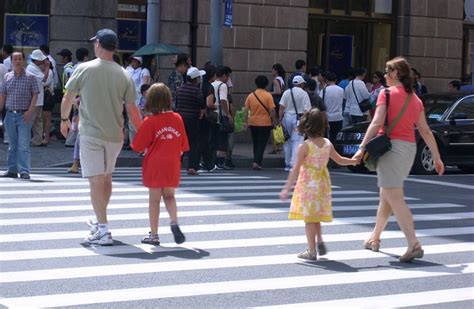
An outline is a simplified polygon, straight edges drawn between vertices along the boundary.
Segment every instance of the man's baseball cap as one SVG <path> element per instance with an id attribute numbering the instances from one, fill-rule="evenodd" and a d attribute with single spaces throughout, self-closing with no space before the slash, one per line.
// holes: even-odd
<path id="1" fill-rule="evenodd" d="M 206 71 L 202 70 L 197 69 L 199 68 L 194 67 L 190 67 L 187 71 L 186 75 L 192 79 L 198 78 L 198 77 L 206 75 Z"/>
<path id="2" fill-rule="evenodd" d="M 302 76 L 298 75 L 294 77 L 292 82 L 294 86 L 295 85 L 299 85 L 305 83 L 306 83 L 306 82 Z"/>
<path id="3" fill-rule="evenodd" d="M 68 49 L 62 49 L 61 51 L 57 53 L 57 55 L 66 56 L 72 56 L 72 52 Z"/>
<path id="4" fill-rule="evenodd" d="M 33 60 L 39 61 L 43 61 L 47 58 L 40 49 L 36 49 L 35 51 L 34 49 L 30 57 Z"/>
<path id="5" fill-rule="evenodd" d="M 98 40 L 102 47 L 107 50 L 110 51 L 114 51 L 117 47 L 118 39 L 117 35 L 113 30 L 104 28 L 98 31 L 96 35 L 89 40 L 92 41 Z"/>
<path id="6" fill-rule="evenodd" d="M 136 56 L 134 56 L 131 58 L 136 60 L 141 63 L 142 65 L 143 61 L 142 57 Z"/>

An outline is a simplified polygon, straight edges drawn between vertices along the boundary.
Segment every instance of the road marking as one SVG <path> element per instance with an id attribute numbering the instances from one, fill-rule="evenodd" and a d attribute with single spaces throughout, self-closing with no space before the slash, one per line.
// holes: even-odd
<path id="1" fill-rule="evenodd" d="M 271 306 L 253 307 L 256 308 L 266 308 L 270 309 L 285 308 L 291 308 L 295 309 L 302 308 L 382 308 L 388 308 L 386 304 L 394 304 L 395 308 L 422 306 L 435 304 L 437 305 L 452 302 L 466 301 L 474 299 L 474 288 L 470 287 L 471 288 L 460 288 L 440 290 L 434 290 L 422 292 L 395 294 L 367 297 L 343 299 L 315 302 L 290 304 Z"/>
<path id="2" fill-rule="evenodd" d="M 289 210 L 280 208 L 273 209 L 263 208 L 258 209 L 252 208 L 244 208 L 240 209 L 229 209 L 219 210 L 179 211 L 179 218 L 190 217 L 227 216 L 234 215 L 251 215 L 274 214 L 286 214 Z M 60 224 L 86 222 L 91 216 L 74 216 L 70 217 L 53 217 L 31 218 L 0 219 L 0 226 L 11 226 L 20 225 L 18 226 L 45 224 Z M 415 221 L 428 221 L 451 220 L 474 219 L 474 212 L 460 212 L 462 213 L 436 214 L 418 214 L 413 216 Z M 148 213 L 133 213 L 129 214 L 122 214 L 108 215 L 108 222 L 117 221 L 145 220 L 149 218 Z M 375 217 L 371 216 L 369 217 L 362 217 L 340 218 L 333 220 L 334 223 L 343 222 L 346 224 L 351 224 L 372 223 Z M 169 218 L 168 213 L 163 213 L 160 218 Z M 397 220 L 392 217 L 389 222 L 394 222 Z"/>
<path id="3" fill-rule="evenodd" d="M 178 285 L 161 286 L 142 288 L 132 288 L 87 292 L 58 294 L 35 296 L 26 296 L 0 299 L 0 304 L 10 307 L 30 306 L 35 307 L 54 307 L 119 302 L 153 299 L 162 299 L 182 297 L 264 291 L 272 291 L 285 289 L 361 283 L 378 282 L 417 278 L 424 278 L 470 274 L 474 272 L 474 263 L 465 264 L 456 264 L 413 268 L 402 271 L 395 269 L 318 275 L 263 279 L 242 280 Z"/>
<path id="4" fill-rule="evenodd" d="M 0 204 L 13 204 L 18 203 L 25 204 L 51 202 L 67 202 L 90 201 L 90 195 L 85 195 L 83 196 L 65 196 L 39 197 L 3 198 L 0 200 Z M 213 192 L 205 194 L 191 193 L 185 193 L 179 192 L 175 195 L 177 199 L 184 198 L 192 198 L 194 199 L 199 198 L 207 200 L 211 197 L 249 197 L 278 196 L 278 192 L 221 192 L 215 193 Z M 134 200 L 149 200 L 149 194 L 127 195 L 118 195 L 116 194 L 111 196 L 111 201 Z M 338 201 L 346 201 L 350 202 L 363 201 L 379 201 L 379 196 L 374 197 L 356 197 L 342 198 Z M 406 198 L 406 200 L 420 200 L 416 198 Z"/>
<path id="5" fill-rule="evenodd" d="M 93 256 L 100 255 L 118 255 L 147 253 L 151 254 L 156 253 L 180 251 L 188 249 L 195 250 L 227 249 L 232 248 L 244 248 L 266 246 L 276 246 L 302 244 L 307 244 L 306 236 L 287 236 L 254 238 L 232 239 L 201 241 L 187 241 L 184 246 L 178 247 L 173 243 L 163 243 L 158 247 L 140 244 L 135 244 L 107 247 L 91 247 L 69 248 L 34 250 L 6 251 L 0 252 L 0 261 L 6 261 L 31 260 L 38 259 Z M 417 230 L 417 237 L 439 237 L 461 235 L 468 235 L 474 233 L 474 227 L 462 227 L 457 228 L 423 229 Z M 335 242 L 362 241 L 366 239 L 370 236 L 370 232 L 362 232 L 360 233 L 330 234 L 324 236 L 325 243 Z M 113 236 L 119 236 L 144 235 L 147 229 L 143 228 L 113 230 Z M 71 238 L 71 233 L 77 234 L 78 232 L 56 232 L 54 233 L 48 233 L 51 239 L 58 239 L 81 238 L 76 236 Z M 28 241 L 29 239 L 21 234 L 16 234 L 17 238 L 8 237 L 12 235 L 1 235 L 2 242 Z M 383 238 L 388 239 L 404 238 L 403 232 L 397 231 L 384 231 Z M 238 230 L 237 226 L 228 223 L 229 230 Z M 225 227 L 221 225 L 214 230 L 216 231 Z M 165 233 L 160 232 L 160 235 L 169 233 L 167 228 Z M 84 234 L 82 231 L 81 235 L 83 238 Z M 279 225 L 275 228 L 282 228 Z M 189 233 L 184 228 L 184 232 Z M 303 229 L 303 225 L 299 228 Z M 36 236 L 32 233 L 32 237 Z"/>
<path id="6" fill-rule="evenodd" d="M 285 264 L 294 264 L 301 261 L 297 259 L 295 254 L 286 254 L 284 255 L 252 256 L 246 257 L 206 259 L 186 261 L 178 261 L 146 263 L 122 264 L 59 268 L 8 272 L 2 272 L 0 279 L 1 283 L 26 282 L 37 281 L 98 277 L 121 275 L 128 275 L 150 273 L 157 273 L 178 271 L 201 270 L 230 268 L 274 265 Z M 353 250 L 330 252 L 318 261 L 335 260 L 339 261 L 363 259 L 381 258 L 385 258 L 389 255 L 400 256 L 406 251 L 406 247 L 399 247 L 395 248 L 387 248 L 378 253 L 367 250 Z M 448 244 L 424 246 L 424 249 L 427 254 L 436 254 L 466 252 L 474 252 L 474 245 L 471 243 L 457 243 L 453 244 Z"/>
<path id="7" fill-rule="evenodd" d="M 455 183 L 440 181 L 429 180 L 423 179 L 411 178 L 414 176 L 410 176 L 404 180 L 407 181 L 414 182 L 418 183 L 431 184 L 449 187 L 452 187 L 464 189 L 474 190 L 474 186 L 470 185 Z M 377 178 L 377 176 L 372 174 L 368 175 L 369 174 L 359 174 L 351 173 L 339 172 L 335 172 L 331 174 L 340 175 L 344 175 L 349 176 L 360 177 Z"/>
<path id="8" fill-rule="evenodd" d="M 202 201 L 181 201 L 178 203 L 178 207 L 213 207 L 217 206 L 240 207 L 244 205 L 288 205 L 287 201 L 282 201 L 279 199 L 271 199 L 253 200 L 232 200 L 222 201 L 218 200 Z M 81 205 L 42 206 L 24 207 L 0 208 L 0 214 L 34 213 L 51 212 L 85 211 L 90 211 L 93 207 L 89 204 L 83 204 Z M 452 209 L 459 208 L 466 208 L 466 206 L 457 204 L 447 203 L 429 203 L 425 204 L 409 204 L 410 209 L 439 209 L 448 208 Z M 378 204 L 376 205 L 351 205 L 349 206 L 333 205 L 333 212 L 341 211 L 378 210 Z M 149 208 L 149 203 L 135 203 L 113 204 L 114 203 L 108 205 L 108 210 L 121 209 L 141 209 L 145 210 Z M 160 203 L 161 208 L 165 209 L 164 203 Z M 337 198 L 333 198 L 333 202 L 337 202 Z"/>

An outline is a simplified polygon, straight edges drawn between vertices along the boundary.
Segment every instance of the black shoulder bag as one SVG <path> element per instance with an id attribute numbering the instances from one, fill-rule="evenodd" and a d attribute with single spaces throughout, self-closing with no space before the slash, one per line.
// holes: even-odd
<path id="1" fill-rule="evenodd" d="M 356 93 L 354 86 L 354 79 L 352 82 L 352 86 L 353 92 L 359 107 L 362 113 L 363 113 L 368 110 L 371 109 L 371 103 L 369 99 L 366 99 L 360 102 L 359 101 L 357 96 Z"/>
<path id="2" fill-rule="evenodd" d="M 364 162 L 366 167 L 371 171 L 375 171 L 376 169 L 378 159 L 387 152 L 391 149 L 392 145 L 390 140 L 389 135 L 395 126 L 399 121 L 401 119 L 407 108 L 412 95 L 413 94 L 409 94 L 406 99 L 402 108 L 397 116 L 389 126 L 388 123 L 388 110 L 390 99 L 390 93 L 389 88 L 385 89 L 386 95 L 386 108 L 385 125 L 386 129 L 384 134 L 375 137 L 369 141 L 365 147 L 366 152 L 364 156 Z"/>
<path id="3" fill-rule="evenodd" d="M 295 101 L 293 93 L 293 89 L 290 89 L 291 96 L 293 105 L 294 108 L 296 113 L 296 118 L 298 122 L 300 118 L 301 118 L 303 114 L 298 113 L 298 112 Z"/>
<path id="4" fill-rule="evenodd" d="M 231 123 L 227 115 L 223 115 L 222 113 L 222 109 L 220 97 L 220 88 L 224 83 L 219 84 L 219 85 L 217 89 L 217 97 L 219 112 L 219 129 L 221 132 L 228 133 L 232 133 L 234 130 L 234 126 L 233 122 Z"/>

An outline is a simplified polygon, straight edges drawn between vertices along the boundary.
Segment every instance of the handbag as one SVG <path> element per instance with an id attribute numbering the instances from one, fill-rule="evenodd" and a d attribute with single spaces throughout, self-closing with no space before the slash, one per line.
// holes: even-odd
<path id="1" fill-rule="evenodd" d="M 261 105 L 266 111 L 268 114 L 270 118 L 271 124 L 272 122 L 272 127 L 275 127 L 276 123 L 275 125 L 274 120 L 271 115 L 270 111 L 260 99 L 255 92 L 252 92 L 252 93 L 256 98 Z"/>
<path id="2" fill-rule="evenodd" d="M 369 99 L 366 99 L 360 102 L 359 101 L 355 91 L 354 85 L 354 81 L 352 81 L 352 89 L 357 102 L 360 109 L 362 113 L 363 113 L 368 110 L 371 109 L 371 103 Z"/>
<path id="3" fill-rule="evenodd" d="M 287 139 L 284 133 L 284 131 L 282 125 L 276 125 L 272 130 L 273 139 L 275 144 L 284 144 Z M 289 136 L 288 137 L 289 139 Z"/>
<path id="4" fill-rule="evenodd" d="M 208 107 L 206 107 L 204 116 L 207 121 L 213 124 L 217 124 L 218 120 L 218 114 L 212 109 Z"/>
<path id="5" fill-rule="evenodd" d="M 220 88 L 224 83 L 219 84 L 219 85 L 217 89 L 217 96 L 219 112 L 219 119 L 218 117 L 219 123 L 219 131 L 221 132 L 228 133 L 232 133 L 234 130 L 234 124 L 229 120 L 228 116 L 222 114 L 222 110 L 220 96 Z"/>
<path id="6" fill-rule="evenodd" d="M 295 109 L 297 122 L 298 122 L 300 118 L 301 118 L 303 114 L 298 113 L 298 112 L 295 101 L 294 96 L 292 90 L 294 89 L 290 89 L 291 96 L 294 109 Z"/>
<path id="7" fill-rule="evenodd" d="M 379 158 L 391 149 L 392 145 L 390 140 L 389 135 L 395 126 L 399 121 L 401 119 L 407 108 L 412 95 L 410 93 L 406 98 L 403 106 L 396 118 L 392 122 L 389 126 L 388 123 L 388 108 L 390 100 L 390 93 L 389 88 L 385 89 L 386 95 L 386 110 L 385 123 L 386 129 L 384 134 L 375 137 L 368 142 L 365 147 L 364 163 L 367 169 L 371 171 L 375 171 L 377 166 L 377 162 Z"/>

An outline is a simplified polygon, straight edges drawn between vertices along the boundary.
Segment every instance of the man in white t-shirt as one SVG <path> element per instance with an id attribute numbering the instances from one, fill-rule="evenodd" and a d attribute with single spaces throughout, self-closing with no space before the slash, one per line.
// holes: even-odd
<path id="1" fill-rule="evenodd" d="M 229 67 L 225 66 L 221 66 L 217 68 L 216 79 L 211 85 L 212 85 L 214 89 L 214 94 L 216 107 L 215 111 L 219 114 L 218 120 L 223 116 L 228 118 L 230 123 L 233 123 L 233 118 L 230 109 L 229 99 L 228 96 L 229 92 L 227 84 L 229 78 L 232 71 Z M 217 141 L 216 164 L 218 169 L 232 169 L 232 167 L 227 166 L 225 163 L 226 155 L 228 148 L 228 137 L 229 133 L 219 131 L 217 135 Z"/>
<path id="2" fill-rule="evenodd" d="M 2 49 L 2 53 L 3 63 L 6 67 L 8 71 L 8 72 L 12 71 L 11 55 L 13 52 L 13 46 L 8 44 L 7 45 L 3 45 Z"/>
<path id="3" fill-rule="evenodd" d="M 284 92 L 280 101 L 279 119 L 286 131 L 290 133 L 290 138 L 284 143 L 285 163 L 285 171 L 290 171 L 295 162 L 297 150 L 300 144 L 304 143 L 304 136 L 298 132 L 297 127 L 301 115 L 312 108 L 308 93 L 303 88 L 306 83 L 303 77 L 297 74 L 292 81 L 293 87 Z"/>
<path id="4" fill-rule="evenodd" d="M 361 67 L 362 68 L 356 68 L 354 71 L 355 78 L 349 82 L 348 86 L 344 89 L 344 97 L 346 101 L 344 112 L 343 111 L 344 121 L 343 126 L 345 127 L 350 125 L 354 123 L 362 122 L 366 120 L 366 115 L 360 109 L 359 104 L 364 100 L 368 99 L 370 95 L 364 82 L 366 74 L 366 69 Z"/>
<path id="5" fill-rule="evenodd" d="M 50 64 L 47 57 L 43 53 L 40 49 L 35 49 L 32 53 L 30 57 L 32 62 L 27 66 L 26 71 L 35 77 L 38 83 L 39 91 L 35 111 L 32 117 L 32 137 L 31 141 L 32 145 L 37 146 L 46 146 L 43 143 L 43 120 L 42 113 L 44 102 L 44 87 L 48 87 L 52 84 L 53 80 L 52 72 L 50 68 Z"/>
<path id="6" fill-rule="evenodd" d="M 334 142 L 337 134 L 342 128 L 343 123 L 342 108 L 344 97 L 344 89 L 337 85 L 336 86 L 337 77 L 334 72 L 326 72 L 326 81 L 327 85 L 320 94 L 326 107 L 326 113 L 330 127 L 329 132 L 329 138 L 331 142 Z"/>

